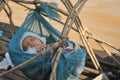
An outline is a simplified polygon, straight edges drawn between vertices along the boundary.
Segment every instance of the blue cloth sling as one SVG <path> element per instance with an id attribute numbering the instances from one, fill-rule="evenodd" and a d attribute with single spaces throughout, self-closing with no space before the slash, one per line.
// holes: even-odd
<path id="1" fill-rule="evenodd" d="M 47 41 L 47 44 L 53 43 L 58 41 L 61 35 L 61 33 L 52 26 L 39 12 L 33 11 L 27 15 L 27 16 L 25 20 L 21 26 L 11 40 L 9 44 L 9 53 L 12 61 L 15 66 L 16 66 L 22 63 L 36 55 L 37 54 L 33 54 L 25 53 L 24 52 L 20 50 L 19 42 L 24 32 L 29 31 L 35 32 L 41 36 L 42 36 L 46 37 Z M 86 52 L 84 48 L 82 48 L 78 47 L 75 51 L 67 50 L 67 51 L 72 53 L 66 54 L 68 53 L 63 53 L 60 58 L 59 63 L 58 62 L 56 73 L 57 71 L 56 78 L 58 80 L 78 80 L 80 75 L 84 69 L 86 54 Z M 48 80 L 50 76 L 51 70 L 51 58 L 49 57 L 53 56 L 54 52 L 50 51 L 45 55 L 43 56 L 31 63 L 25 66 L 20 69 L 24 74 L 32 80 Z M 49 7 L 48 8 L 47 4 L 46 4 L 42 3 L 40 7 L 38 7 L 38 11 L 43 11 L 48 17 L 52 19 L 53 18 L 60 18 L 56 11 L 55 11 Z M 68 46 L 70 44 L 74 45 L 75 43 L 72 41 L 67 41 Z M 54 3 L 50 3 L 55 6 L 57 5 Z M 46 33 L 47 31 L 47 35 Z M 54 37 L 55 36 L 57 37 Z"/>

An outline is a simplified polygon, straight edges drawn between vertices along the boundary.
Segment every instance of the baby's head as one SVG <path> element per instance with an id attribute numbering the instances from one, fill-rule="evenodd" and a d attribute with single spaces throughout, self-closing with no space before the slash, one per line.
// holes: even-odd
<path id="1" fill-rule="evenodd" d="M 45 47 L 46 41 L 45 37 L 42 37 L 37 34 L 33 32 L 25 32 L 22 36 L 20 42 L 20 49 L 26 53 L 37 53 L 37 51 L 39 51 L 43 48 Z"/>

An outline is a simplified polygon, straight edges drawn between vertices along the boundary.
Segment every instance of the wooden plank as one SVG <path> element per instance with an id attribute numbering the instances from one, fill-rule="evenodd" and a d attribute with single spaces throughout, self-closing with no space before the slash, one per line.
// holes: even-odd
<path id="1" fill-rule="evenodd" d="M 1 77 L 0 78 L 2 80 L 31 80 L 23 74 L 20 70 L 18 70 L 12 73 L 7 74 Z M 4 72 L 6 70 L 1 70 L 0 73 Z"/>

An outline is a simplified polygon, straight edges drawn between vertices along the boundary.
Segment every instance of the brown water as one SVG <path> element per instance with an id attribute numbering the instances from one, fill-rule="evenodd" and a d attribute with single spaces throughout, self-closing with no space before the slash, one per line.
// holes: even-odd
<path id="1" fill-rule="evenodd" d="M 83 26 L 88 27 L 89 30 L 99 38 L 100 38 L 100 39 L 112 44 L 117 47 L 120 48 L 120 0 L 88 0 L 88 1 L 84 7 L 83 8 L 80 14 L 80 17 L 82 21 L 83 25 Z M 10 2 L 11 7 L 13 11 L 13 18 L 15 25 L 20 26 L 24 20 L 24 19 L 27 14 L 28 10 L 26 10 L 22 7 L 16 4 Z M 0 22 L 7 22 L 8 24 L 8 19 L 4 13 L 4 11 L 1 11 L 0 14 Z M 72 32 L 70 35 L 72 39 L 78 41 L 78 35 Z M 61 2 L 59 1 L 61 0 L 49 0 L 50 1 L 55 1 L 59 2 L 59 7 L 65 10 L 65 9 Z M 70 0 L 75 2 L 77 0 Z M 47 1 L 47 0 L 43 0 L 43 1 Z M 55 26 L 59 26 L 57 25 L 55 24 Z"/>
<path id="2" fill-rule="evenodd" d="M 84 26 L 88 27 L 91 31 L 101 39 L 105 40 L 105 41 L 110 43 L 120 48 L 120 0 L 98 0 L 100 1 L 96 0 L 88 0 L 88 1 L 86 5 L 83 9 L 82 14 L 81 12 L 81 17 L 83 21 Z"/>

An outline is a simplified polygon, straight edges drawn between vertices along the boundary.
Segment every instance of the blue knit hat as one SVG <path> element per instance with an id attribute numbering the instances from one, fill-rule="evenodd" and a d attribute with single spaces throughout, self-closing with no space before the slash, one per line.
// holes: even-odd
<path id="1" fill-rule="evenodd" d="M 20 48 L 23 52 L 24 51 L 23 48 L 23 47 L 22 43 L 25 38 L 29 36 L 35 37 L 42 41 L 45 45 L 46 43 L 46 38 L 41 36 L 36 33 L 32 32 L 25 32 L 22 36 L 20 40 Z"/>

